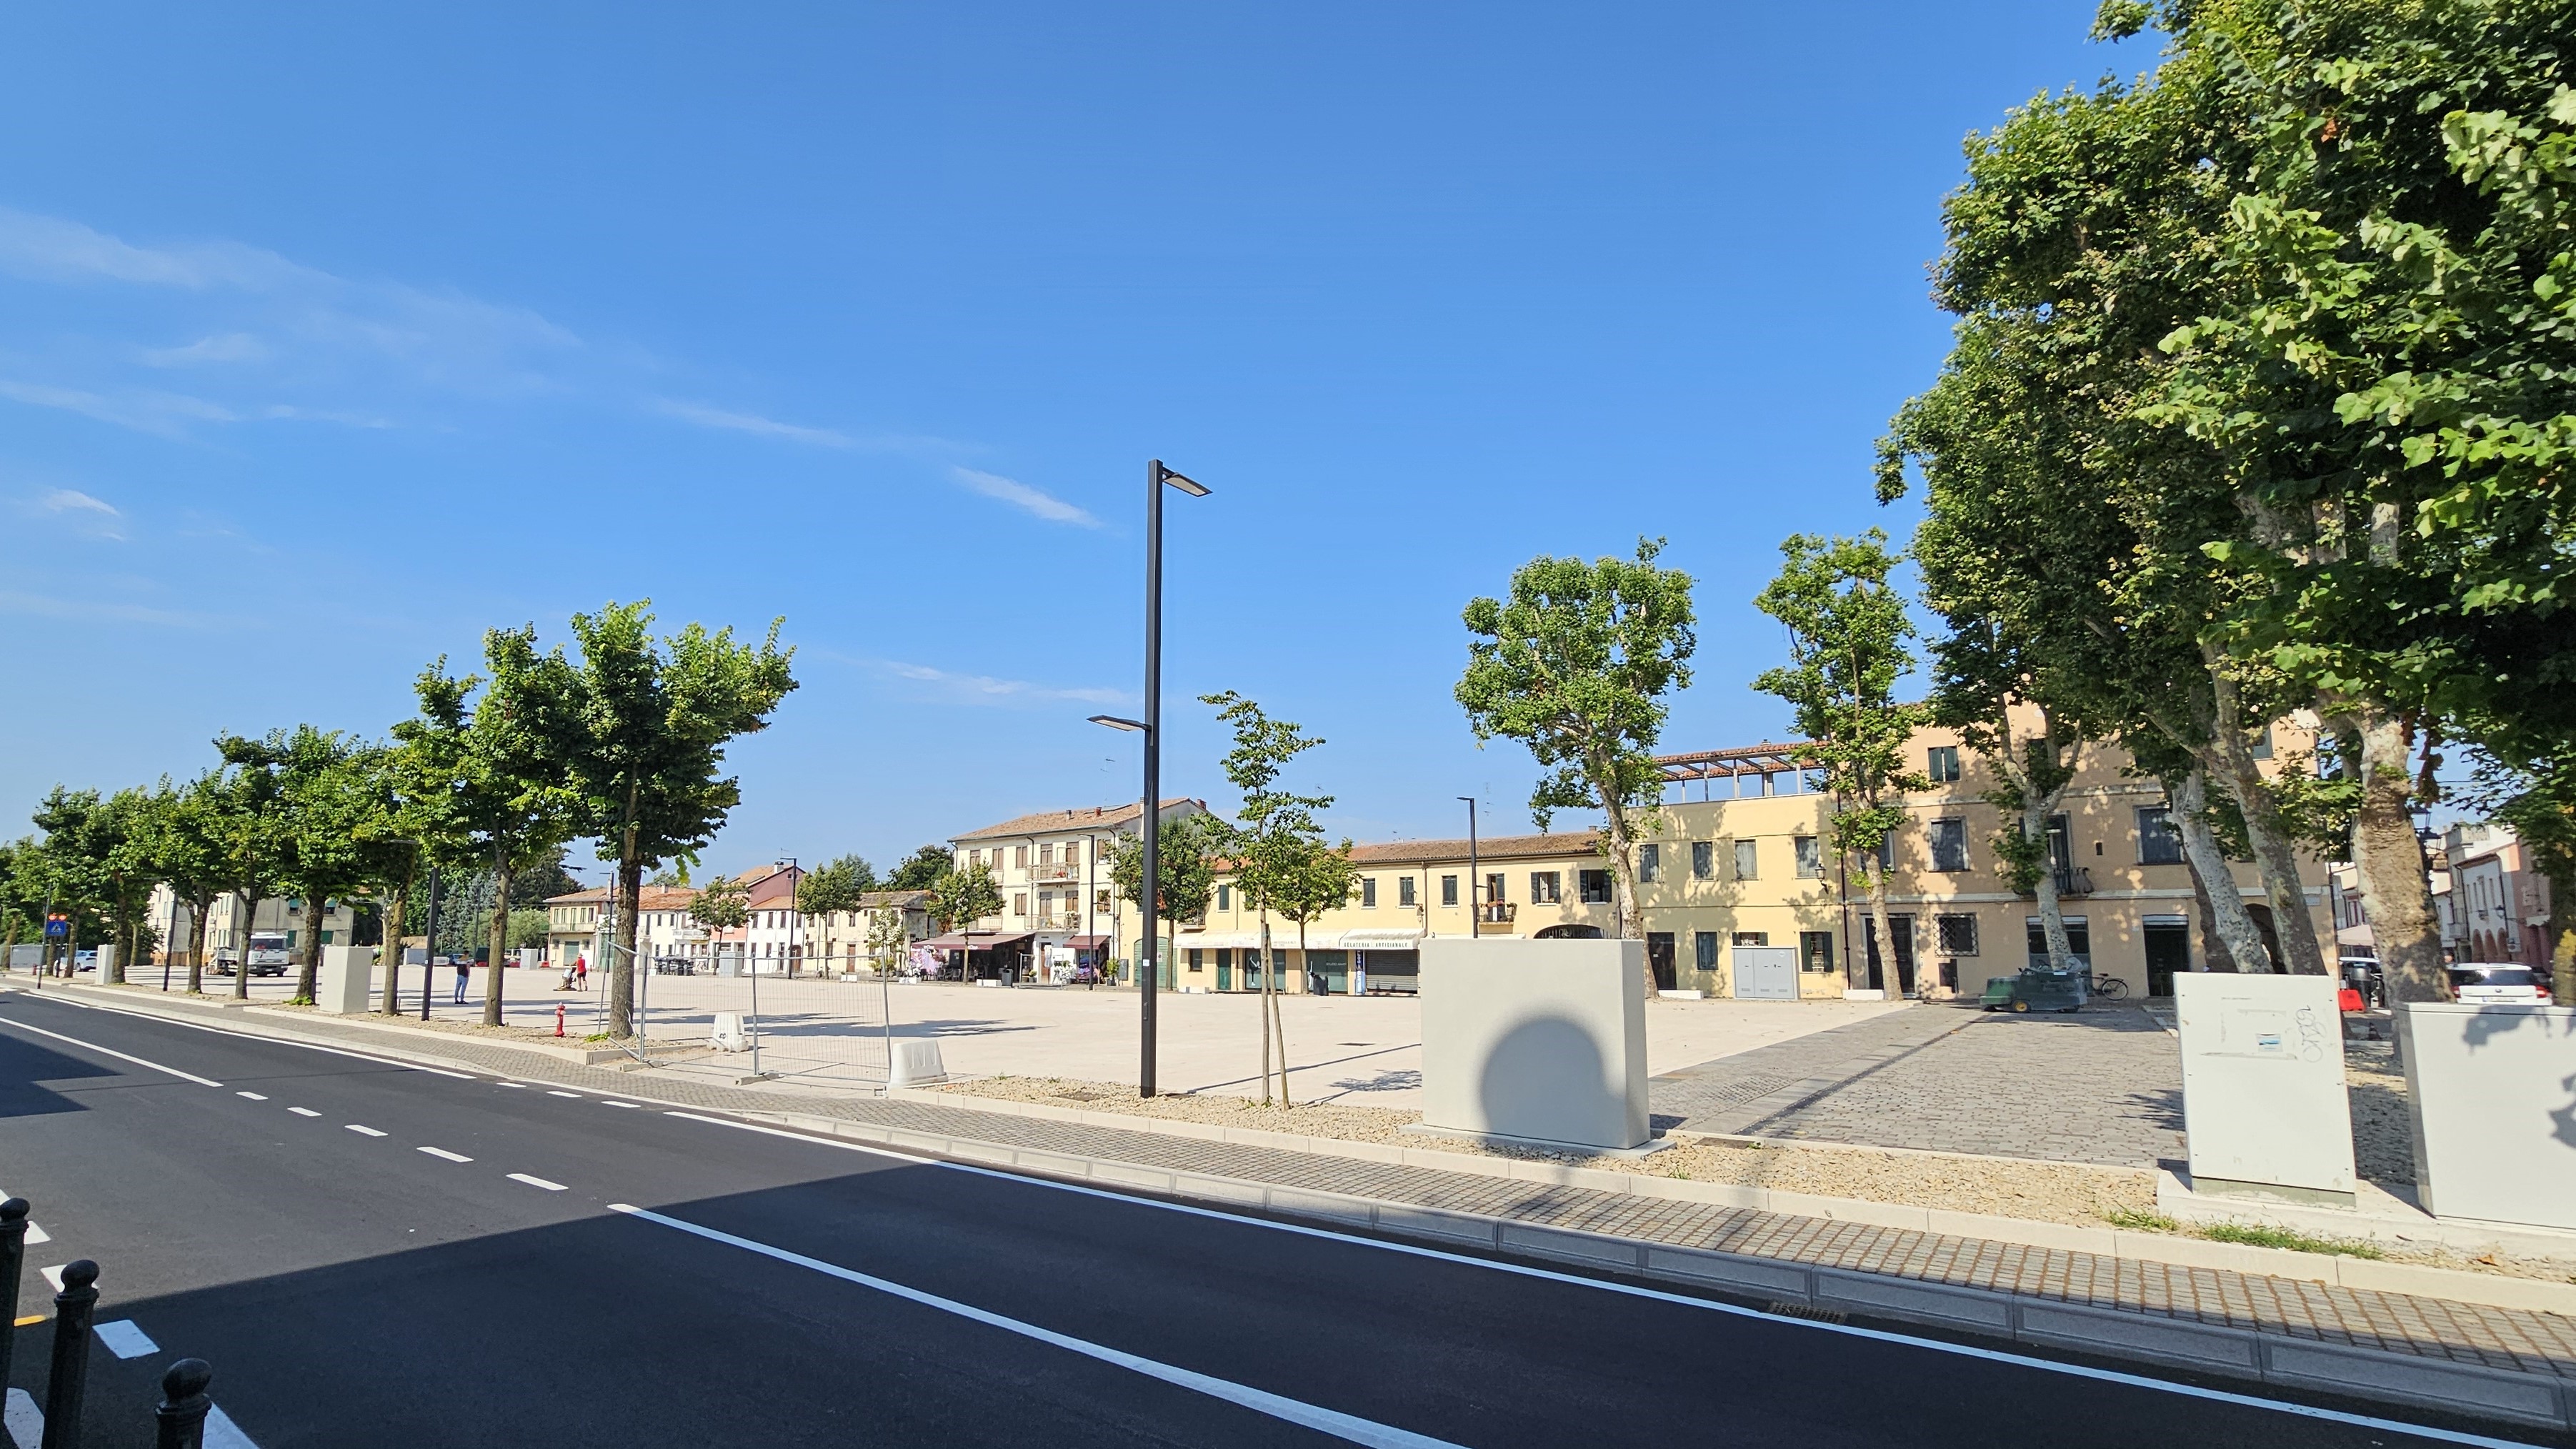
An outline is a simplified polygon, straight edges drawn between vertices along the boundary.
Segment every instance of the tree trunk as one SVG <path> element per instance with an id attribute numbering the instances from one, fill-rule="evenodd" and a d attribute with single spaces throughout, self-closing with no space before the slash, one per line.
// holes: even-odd
<path id="1" fill-rule="evenodd" d="M 187 965 L 187 992 L 192 995 L 202 994 L 205 944 L 209 929 L 213 896 L 191 901 L 191 942 Z"/>
<path id="2" fill-rule="evenodd" d="M 2413 783 L 2410 758 L 2413 731 L 2405 721 L 2376 706 L 2364 704 L 2350 710 L 2361 745 L 2361 795 L 2353 832 L 2355 862 L 2383 976 L 2391 1003 L 2440 1002 L 2451 996 L 2420 845 L 2410 809 Z"/>
<path id="3" fill-rule="evenodd" d="M 1272 1040 L 1270 1020 L 1270 940 L 1269 925 L 1265 910 L 1261 920 L 1259 940 L 1259 1031 L 1261 1039 L 1261 1075 L 1264 1106 L 1272 1105 Z"/>
<path id="4" fill-rule="evenodd" d="M 643 877 L 643 862 L 630 853 L 622 857 L 617 865 L 620 899 L 617 906 L 607 968 L 609 996 L 608 1031 L 613 1038 L 627 1038 L 633 1034 L 633 1008 L 640 915 L 640 890 Z"/>
<path id="5" fill-rule="evenodd" d="M 2217 720 L 2213 742 L 2219 777 L 2239 806 L 2285 958 L 2283 965 L 2292 974 L 2327 974 L 2327 968 L 2301 880 L 2296 852 L 2270 786 L 2263 779 L 2249 743 L 2235 683 L 2214 669 L 2212 675 Z"/>
<path id="6" fill-rule="evenodd" d="M 383 974 L 381 1013 L 390 1016 L 399 1015 L 399 981 L 402 968 L 404 919 L 406 914 L 409 879 L 407 875 L 394 883 L 385 898 L 386 923 L 378 953 Z"/>
<path id="7" fill-rule="evenodd" d="M 1622 939 L 1643 940 L 1643 932 L 1629 828 L 1624 809 L 1618 802 L 1609 800 L 1605 791 L 1605 818 L 1607 822 L 1608 852 L 1612 864 L 1616 934 Z M 1649 958 L 1644 963 L 1644 995 L 1650 1000 L 1660 996 Z"/>
<path id="8" fill-rule="evenodd" d="M 317 992 L 318 956 L 321 945 L 322 923 L 326 919 L 327 903 L 318 892 L 308 892 L 305 903 L 304 939 L 301 944 L 296 998 L 305 1001 L 314 1001 Z"/>
<path id="9" fill-rule="evenodd" d="M 236 999 L 246 1000 L 249 995 L 250 943 L 255 915 L 255 899 L 251 890 L 243 890 L 236 893 L 241 909 L 235 933 L 237 958 L 233 994 Z"/>
<path id="10" fill-rule="evenodd" d="M 1882 986 L 1890 1000 L 1903 999 L 1904 989 L 1887 904 L 1886 872 L 1875 857 L 1868 857 L 1863 866 L 1864 884 L 1882 965 Z"/>
<path id="11" fill-rule="evenodd" d="M 495 857 L 493 914 L 491 919 L 489 968 L 485 987 L 482 1017 L 483 1025 L 497 1026 L 503 1023 L 503 979 L 509 912 L 509 891 L 513 872 L 506 852 L 496 848 Z"/>
<path id="12" fill-rule="evenodd" d="M 1295 1104 L 1291 1094 L 1289 1056 L 1284 1035 L 1284 990 L 1272 1000 L 1272 1028 L 1276 1040 L 1280 1104 L 1283 1109 L 1293 1108 Z M 1311 974 L 1311 967 L 1307 944 L 1307 922 L 1301 918 L 1298 922 L 1299 955 L 1301 968 Z"/>
<path id="13" fill-rule="evenodd" d="M 2196 768 L 2170 789 L 2170 811 L 2205 911 L 2204 933 L 2213 971 L 2222 953 L 2234 971 L 2267 974 L 2275 968 L 2259 928 L 2244 906 L 2241 888 L 2236 883 L 2214 832 L 2205 818 L 2207 802 L 2205 771 Z"/>

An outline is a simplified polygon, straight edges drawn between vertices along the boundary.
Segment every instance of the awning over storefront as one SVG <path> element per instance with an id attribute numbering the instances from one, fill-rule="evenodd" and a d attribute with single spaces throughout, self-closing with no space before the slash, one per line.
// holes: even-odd
<path id="1" fill-rule="evenodd" d="M 1372 951 L 1405 951 L 1418 949 L 1424 933 L 1417 929 L 1383 928 L 1360 928 L 1341 933 L 1339 945 L 1342 949 Z"/>
<path id="2" fill-rule="evenodd" d="M 1031 933 L 993 934 L 976 933 L 970 942 L 967 937 L 953 934 L 930 939 L 918 944 L 929 949 L 947 951 L 970 947 L 975 950 L 987 950 L 1017 945 L 1031 939 Z"/>
<path id="3" fill-rule="evenodd" d="M 1078 951 L 1088 951 L 1106 949 L 1110 943 L 1110 937 L 1103 935 L 1072 936 L 1062 943 L 1065 947 Z"/>

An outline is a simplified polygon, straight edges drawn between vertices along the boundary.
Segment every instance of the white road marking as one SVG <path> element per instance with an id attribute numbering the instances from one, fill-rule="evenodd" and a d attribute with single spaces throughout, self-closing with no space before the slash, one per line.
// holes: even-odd
<path id="1" fill-rule="evenodd" d="M 797 1266 L 1055 1346 L 1356 1444 L 1393 1449 L 1457 1449 L 1449 1442 L 1128 1353 L 824 1261 L 627 1204 L 612 1203 L 611 1210 Z"/>
<path id="2" fill-rule="evenodd" d="M 94 1330 L 99 1338 L 119 1359 L 127 1360 L 159 1352 L 157 1344 L 130 1320 L 116 1320 L 109 1322 L 95 1324 Z"/>
<path id="3" fill-rule="evenodd" d="M 566 1098 L 579 1098 L 581 1094 L 569 1091 L 553 1089 L 549 1089 L 547 1094 L 554 1096 Z"/>
<path id="4" fill-rule="evenodd" d="M 495 1084 L 506 1088 L 519 1089 L 529 1089 L 529 1084 L 511 1081 L 500 1081 Z"/>
<path id="5" fill-rule="evenodd" d="M 387 1136 L 385 1132 L 360 1124 L 345 1124 L 345 1130 L 375 1138 L 381 1138 Z"/>
<path id="6" fill-rule="evenodd" d="M 27 1224 L 23 1242 L 28 1245 L 35 1245 L 51 1241 L 51 1235 L 30 1219 Z"/>
<path id="7" fill-rule="evenodd" d="M 457 1163 L 469 1163 L 473 1161 L 471 1157 L 434 1146 L 420 1146 L 417 1151 Z"/>
<path id="8" fill-rule="evenodd" d="M 6 1391 L 5 1410 L 0 1410 L 0 1425 L 5 1425 L 6 1433 L 19 1449 L 39 1449 L 43 1431 L 43 1414 L 31 1394 L 25 1389 L 11 1388 Z"/>
<path id="9" fill-rule="evenodd" d="M 630 1109 L 640 1109 L 640 1104 L 631 1102 L 612 1100 L 602 1100 L 601 1105 L 612 1107 Z"/>
<path id="10" fill-rule="evenodd" d="M 565 1185 L 523 1173 L 511 1173 L 506 1175 L 508 1179 L 545 1190 L 557 1192 L 567 1190 Z"/>
<path id="11" fill-rule="evenodd" d="M 57 996 L 53 1003 L 78 1009 L 150 1020 L 181 1028 L 292 1047 L 464 1080 L 477 1080 L 469 1073 L 441 1069 L 368 1053 L 320 1045 L 311 1042 L 189 1021 L 158 1011 L 138 1010 Z"/>
<path id="12" fill-rule="evenodd" d="M 237 1426 L 218 1404 L 210 1407 L 203 1425 L 201 1441 L 202 1449 L 257 1449 L 256 1445 Z"/>
<path id="13" fill-rule="evenodd" d="M 911 1154 L 901 1151 L 678 1110 L 668 1110 L 664 1115 L 879 1157 L 1148 1208 L 1646 1299 L 1790 1327 L 1860 1338 L 2193 1398 L 2487 1449 L 2532 1449 L 2527 1443 L 2157 1379 L 2151 1377 L 1855 1325 L 1824 1323 L 1682 1294 L 1310 1226 L 1260 1218 Z"/>
<path id="14" fill-rule="evenodd" d="M 219 1088 L 223 1085 L 213 1080 L 73 1037 L 54 1032 L 9 1018 L 0 1018 L 0 1023 L 88 1049 L 124 1061 L 204 1086 Z"/>
<path id="15" fill-rule="evenodd" d="M 310 1118 L 317 1117 L 321 1115 L 318 1111 L 302 1107 L 289 1107 L 287 1110 L 294 1114 Z"/>
<path id="16" fill-rule="evenodd" d="M 63 1272 L 67 1264 L 43 1267 L 39 1270 L 42 1277 L 59 1293 L 64 1290 Z"/>
<path id="17" fill-rule="evenodd" d="M 265 1095 L 248 1091 L 238 1091 L 236 1095 L 243 1098 L 254 1101 L 264 1101 L 269 1100 Z"/>

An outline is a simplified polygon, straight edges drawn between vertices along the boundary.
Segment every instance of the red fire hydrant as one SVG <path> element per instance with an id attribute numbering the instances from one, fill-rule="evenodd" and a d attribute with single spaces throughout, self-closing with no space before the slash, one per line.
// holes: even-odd
<path id="1" fill-rule="evenodd" d="M 560 1038 L 566 1035 L 564 1028 L 565 1019 L 564 1004 L 559 1002 L 556 1009 L 557 1013 L 554 1035 Z"/>

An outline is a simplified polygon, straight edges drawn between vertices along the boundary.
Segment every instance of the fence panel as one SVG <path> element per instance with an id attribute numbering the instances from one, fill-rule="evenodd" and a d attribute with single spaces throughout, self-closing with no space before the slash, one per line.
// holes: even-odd
<path id="1" fill-rule="evenodd" d="M 757 1074 L 806 1085 L 881 1090 L 891 1074 L 888 1047 L 890 994 L 886 979 L 865 974 L 848 977 L 837 974 L 763 975 L 742 978 L 750 1011 L 746 1023 L 756 1055 Z"/>

